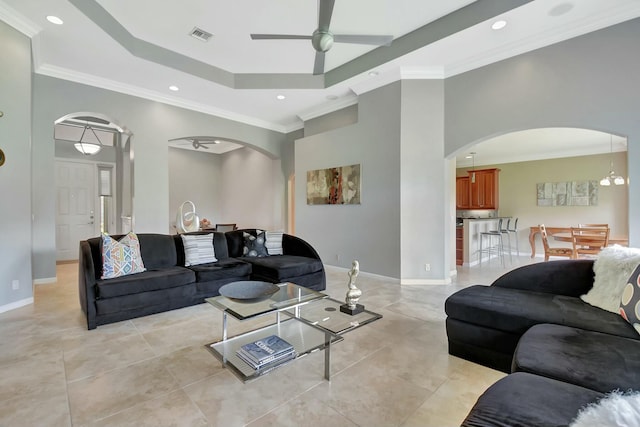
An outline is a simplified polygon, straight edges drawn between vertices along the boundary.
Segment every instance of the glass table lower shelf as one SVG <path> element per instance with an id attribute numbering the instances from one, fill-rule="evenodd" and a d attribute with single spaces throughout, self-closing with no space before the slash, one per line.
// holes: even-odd
<path id="1" fill-rule="evenodd" d="M 329 331 L 313 325 L 302 319 L 293 317 L 265 327 L 238 335 L 224 340 L 204 345 L 207 349 L 227 367 L 231 369 L 242 381 L 246 382 L 257 378 L 292 361 L 292 359 L 265 369 L 255 369 L 237 356 L 236 352 L 241 346 L 272 335 L 276 335 L 288 342 L 294 347 L 297 359 L 319 350 L 324 350 L 325 354 L 324 361 L 324 378 L 330 380 L 330 350 L 333 343 L 341 341 L 342 337 Z"/>

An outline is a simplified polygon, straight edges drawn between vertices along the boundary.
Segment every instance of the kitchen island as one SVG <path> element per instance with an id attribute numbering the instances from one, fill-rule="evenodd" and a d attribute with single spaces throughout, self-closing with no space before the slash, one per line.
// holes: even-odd
<path id="1" fill-rule="evenodd" d="M 480 261 L 478 252 L 480 247 L 480 233 L 492 230 L 497 230 L 500 218 L 505 219 L 503 226 L 505 228 L 506 220 L 510 217 L 496 217 L 492 218 L 463 218 L 462 232 L 463 238 L 462 261 L 462 266 L 472 266 L 477 265 Z M 482 262 L 489 262 L 489 255 L 483 253 Z M 503 237 L 506 251 L 508 248 L 508 242 L 506 233 Z"/>

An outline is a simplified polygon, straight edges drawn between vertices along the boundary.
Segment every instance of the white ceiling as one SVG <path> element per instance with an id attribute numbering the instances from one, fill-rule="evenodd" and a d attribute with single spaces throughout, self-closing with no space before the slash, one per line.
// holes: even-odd
<path id="1" fill-rule="evenodd" d="M 249 33 L 311 34 L 317 26 L 317 2 L 313 0 L 140 0 L 0 0 L 0 18 L 32 38 L 35 72 L 147 98 L 283 132 L 299 129 L 305 120 L 356 102 L 359 94 L 401 78 L 444 78 L 516 55 L 640 16 L 640 0 L 535 0 L 492 17 L 488 10 L 507 9 L 527 0 L 336 0 L 330 28 L 336 34 L 392 34 L 395 38 L 391 47 L 367 53 L 372 47 L 336 43 L 326 56 L 326 75 L 311 77 L 315 52 L 308 40 L 252 41 Z M 463 7 L 467 6 L 475 11 L 471 18 L 488 15 L 486 19 L 430 43 L 425 35 L 408 49 L 404 41 L 425 28 L 429 36 L 465 21 Z M 138 45 L 161 49 L 152 57 L 127 50 L 123 38 L 128 33 Z M 215 35 L 206 43 L 188 36 L 195 25 Z M 273 82 L 256 89 L 242 88 L 242 77 L 248 81 Z M 498 32 L 489 27 L 497 18 L 507 20 L 507 26 Z M 46 15 L 56 15 L 65 22 L 55 26 L 46 20 Z M 334 80 L 332 76 L 351 65 L 356 69 Z M 179 86 L 179 92 L 169 91 L 169 85 Z M 211 73 L 199 73 L 192 70 L 207 68 Z M 438 27 L 438 17 L 448 24 Z M 284 100 L 275 99 L 277 94 L 287 96 Z"/>

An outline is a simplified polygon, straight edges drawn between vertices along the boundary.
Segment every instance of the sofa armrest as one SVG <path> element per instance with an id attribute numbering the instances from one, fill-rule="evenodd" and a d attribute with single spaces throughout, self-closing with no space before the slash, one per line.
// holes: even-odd
<path id="1" fill-rule="evenodd" d="M 78 280 L 80 305 L 86 316 L 88 329 L 94 329 L 97 327 L 96 322 L 95 288 L 96 282 L 95 277 L 95 269 L 90 246 L 87 241 L 81 241 L 79 247 L 79 267 Z"/>
<path id="2" fill-rule="evenodd" d="M 292 255 L 306 257 L 320 260 L 320 256 L 312 246 L 302 239 L 298 237 L 291 235 L 287 234 L 283 234 L 283 238 L 282 242 L 283 246 L 283 255 Z"/>
<path id="3" fill-rule="evenodd" d="M 493 282 L 492 286 L 533 291 L 576 297 L 587 293 L 593 285 L 594 278 L 593 265 L 593 260 L 561 260 L 559 261 L 542 262 L 517 268 L 505 274 Z"/>

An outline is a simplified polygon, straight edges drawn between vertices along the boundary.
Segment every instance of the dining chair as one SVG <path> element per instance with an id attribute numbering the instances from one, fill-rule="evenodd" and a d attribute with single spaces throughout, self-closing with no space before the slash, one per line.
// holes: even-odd
<path id="1" fill-rule="evenodd" d="M 549 256 L 556 256 L 563 257 L 574 258 L 574 249 L 566 247 L 550 247 L 549 245 L 547 232 L 544 224 L 540 224 L 539 227 L 545 254 L 545 261 L 549 261 Z"/>
<path id="2" fill-rule="evenodd" d="M 592 258 L 596 257 L 602 249 L 608 246 L 608 242 L 610 229 L 601 227 L 578 227 L 571 230 L 574 258 Z"/>
<path id="3" fill-rule="evenodd" d="M 216 231 L 220 232 L 224 232 L 237 230 L 237 228 L 236 223 L 225 223 L 223 224 L 216 224 L 215 229 Z"/>

